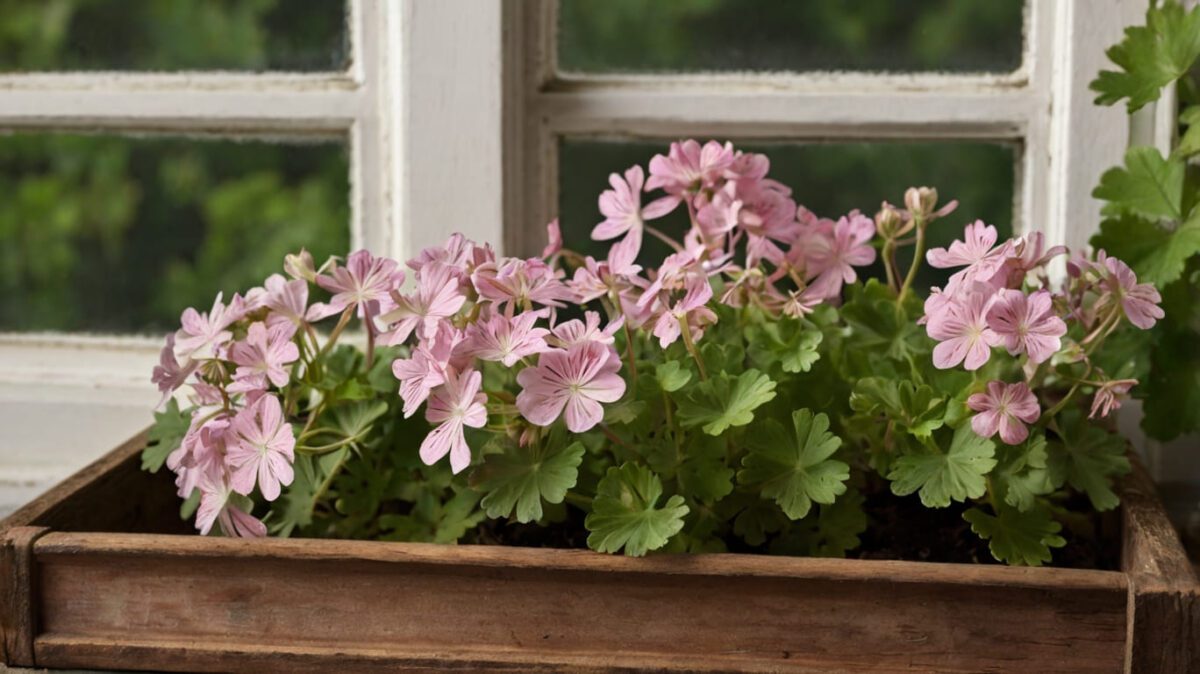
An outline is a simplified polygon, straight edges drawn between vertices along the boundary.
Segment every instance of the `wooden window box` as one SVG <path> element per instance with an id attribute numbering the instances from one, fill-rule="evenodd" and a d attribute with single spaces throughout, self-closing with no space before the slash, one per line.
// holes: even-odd
<path id="1" fill-rule="evenodd" d="M 1200 672 L 1200 585 L 1145 473 L 1139 468 L 1121 485 L 1123 541 L 1121 571 L 771 557 L 733 554 L 631 558 L 568 550 L 297 539 L 249 541 L 197 536 L 177 517 L 178 503 L 169 474 L 149 475 L 138 470 L 143 433 L 62 483 L 0 524 L 0 614 L 4 663 L 19 666 L 203 671 L 498 670 L 674 670 L 705 671 L 866 670 Z"/>

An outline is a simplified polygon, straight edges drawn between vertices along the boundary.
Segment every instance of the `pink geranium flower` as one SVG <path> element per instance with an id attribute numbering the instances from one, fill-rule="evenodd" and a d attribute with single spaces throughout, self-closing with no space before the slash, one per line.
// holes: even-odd
<path id="1" fill-rule="evenodd" d="M 1007 242 L 998 247 L 993 248 L 998 236 L 996 228 L 985 224 L 981 219 L 964 227 L 964 240 L 952 242 L 949 248 L 932 248 L 926 254 L 926 259 L 931 266 L 941 268 L 966 267 L 958 273 L 966 280 L 976 279 L 982 281 L 990 280 L 1005 262 L 1011 249 L 1011 242 Z"/>
<path id="2" fill-rule="evenodd" d="M 616 402 L 625 392 L 625 382 L 617 373 L 620 368 L 620 360 L 612 357 L 609 347 L 593 341 L 573 346 L 566 350 L 552 350 L 540 355 L 537 366 L 520 371 L 517 378 L 522 389 L 515 402 L 522 415 L 533 424 L 547 427 L 562 415 L 570 432 L 579 433 L 589 430 L 603 419 L 603 403 Z"/>
<path id="3" fill-rule="evenodd" d="M 543 317 L 544 312 L 531 311 L 509 318 L 501 314 L 494 314 L 487 320 L 477 322 L 468 327 L 466 343 L 464 349 L 468 355 L 488 361 L 500 361 L 507 367 L 511 367 L 525 357 L 546 351 L 550 348 L 544 338 L 551 332 L 545 328 L 535 327 L 536 320 Z"/>
<path id="4" fill-rule="evenodd" d="M 677 196 L 704 187 L 712 187 L 736 161 L 732 143 L 721 144 L 715 141 L 709 141 L 702 147 L 695 139 L 672 143 L 666 156 L 658 154 L 650 160 L 649 167 L 650 177 L 645 186 L 646 191 L 661 188 L 669 194 Z"/>
<path id="5" fill-rule="evenodd" d="M 414 349 L 410 358 L 393 361 L 392 370 L 394 375 L 401 383 L 399 391 L 404 404 L 403 410 L 406 418 L 411 417 L 430 394 L 433 388 L 445 382 L 446 373 L 454 357 L 455 351 L 465 338 L 461 332 L 447 323 L 443 323 L 433 339 L 427 340 Z"/>
<path id="6" fill-rule="evenodd" d="M 547 231 L 547 244 L 543 249 L 541 257 L 548 258 L 560 252 L 563 247 L 563 241 L 559 219 L 555 218 L 548 223 L 546 227 Z"/>
<path id="7" fill-rule="evenodd" d="M 577 344 L 592 342 L 608 345 L 613 344 L 615 340 L 613 336 L 623 324 L 623 319 L 619 318 L 604 328 L 600 329 L 601 315 L 594 311 L 585 311 L 585 322 L 575 319 L 569 320 L 559 324 L 553 328 L 551 337 L 546 340 L 553 345 L 565 349 Z"/>
<path id="8" fill-rule="evenodd" d="M 175 333 L 174 346 L 174 354 L 177 361 L 204 360 L 215 358 L 219 349 L 232 339 L 232 333 L 226 328 L 239 318 L 236 305 L 237 295 L 227 308 L 222 302 L 222 294 L 218 293 L 209 312 L 201 313 L 192 308 L 186 309 L 181 316 L 181 329 Z"/>
<path id="9" fill-rule="evenodd" d="M 231 470 L 230 484 L 234 491 L 243 494 L 249 494 L 257 484 L 264 498 L 271 502 L 280 495 L 281 487 L 291 484 L 294 476 L 293 469 L 295 439 L 292 428 L 283 417 L 281 405 L 276 397 L 270 394 L 261 396 L 256 402 L 240 411 L 233 419 L 231 429 L 237 440 L 228 444 L 226 458 Z"/>
<path id="10" fill-rule="evenodd" d="M 1025 424 L 1037 421 L 1041 412 L 1038 402 L 1026 383 L 1007 384 L 999 381 L 992 381 L 987 384 L 986 392 L 974 394 L 968 398 L 967 406 L 979 413 L 972 417 L 971 426 L 975 433 L 984 438 L 989 438 L 999 432 L 1002 441 L 1011 445 L 1019 444 L 1028 437 L 1028 430 Z"/>
<path id="11" fill-rule="evenodd" d="M 196 361 L 189 361 L 186 366 L 181 366 L 174 353 L 175 333 L 167 334 L 166 344 L 160 353 L 159 365 L 155 366 L 152 373 L 151 381 L 156 384 L 162 395 L 158 404 L 160 408 L 170 397 L 172 393 L 185 383 L 187 379 L 195 370 L 197 365 Z"/>
<path id="12" fill-rule="evenodd" d="M 858 278 L 854 267 L 869 265 L 876 260 L 876 251 L 869 243 L 875 232 L 874 221 L 855 210 L 839 219 L 833 228 L 832 237 L 814 237 L 809 240 L 811 248 L 807 253 L 807 276 L 816 278 L 811 285 L 825 298 L 838 297 L 843 283 L 852 283 Z"/>
<path id="13" fill-rule="evenodd" d="M 262 322 L 256 322 L 250 325 L 245 341 L 234 343 L 230 351 L 231 360 L 239 366 L 234 375 L 235 382 L 243 385 L 234 390 L 247 390 L 247 388 L 265 388 L 267 379 L 277 387 L 284 387 L 289 381 L 289 372 L 286 366 L 299 359 L 299 351 L 297 346 L 291 339 L 297 327 L 289 322 L 277 323 L 275 327 L 268 329 Z"/>
<path id="14" fill-rule="evenodd" d="M 668 309 L 661 313 L 655 323 L 653 333 L 659 340 L 660 346 L 665 349 L 680 337 L 683 325 L 686 324 L 693 339 L 697 341 L 702 337 L 705 326 L 715 323 L 717 319 L 716 314 L 706 306 L 713 294 L 711 286 L 706 278 L 696 276 L 689 281 L 685 296 Z"/>
<path id="15" fill-rule="evenodd" d="M 1105 256 L 1102 262 L 1108 273 L 1105 279 L 1105 284 L 1115 300 L 1119 301 L 1124 314 L 1137 328 L 1146 329 L 1153 327 L 1157 320 L 1163 318 L 1164 312 L 1160 306 L 1162 296 L 1153 285 L 1148 283 L 1137 283 L 1136 275 L 1129 266 L 1119 259 Z"/>
<path id="16" fill-rule="evenodd" d="M 1095 392 L 1089 415 L 1089 418 L 1102 417 L 1107 417 L 1112 411 L 1121 407 L 1122 402 L 1132 388 L 1139 382 L 1135 379 L 1107 380 Z"/>
<path id="17" fill-rule="evenodd" d="M 381 305 L 390 301 L 390 293 L 404 282 L 405 275 L 396 262 L 388 258 L 374 257 L 368 250 L 360 250 L 348 256 L 345 266 L 334 267 L 331 276 L 321 275 L 316 278 L 317 285 L 334 294 L 329 303 L 314 305 L 314 321 L 343 311 L 350 307 L 357 307 L 359 317 L 370 318 L 378 313 Z"/>
<path id="18" fill-rule="evenodd" d="M 308 304 L 309 284 L 302 280 L 286 280 L 282 275 L 274 274 L 266 279 L 265 285 L 266 295 L 264 304 L 270 311 L 267 318 L 267 326 L 272 327 L 280 323 L 288 323 L 297 327 L 310 320 L 317 312 L 310 311 Z"/>
<path id="19" fill-rule="evenodd" d="M 233 491 L 224 475 L 208 477 L 200 486 L 201 496 L 196 515 L 196 527 L 201 535 L 208 535 L 215 523 L 219 523 L 223 533 L 228 537 L 259 538 L 266 536 L 267 528 L 261 521 L 241 509 L 233 500 Z"/>
<path id="20" fill-rule="evenodd" d="M 1051 295 L 1047 290 L 1039 290 L 1027 296 L 1019 290 L 1001 290 L 988 314 L 987 323 L 997 338 L 1013 356 L 1026 352 L 1031 363 L 1038 364 L 1050 358 L 1061 346 L 1061 338 L 1068 331 L 1065 322 L 1054 313 Z"/>
<path id="21" fill-rule="evenodd" d="M 451 369 L 447 374 L 445 383 L 432 394 L 426 412 L 426 420 L 439 425 L 427 435 L 419 450 L 419 455 L 425 464 L 432 465 L 449 453 L 452 472 L 459 473 L 470 464 L 471 454 L 464 435 L 464 427 L 480 428 L 487 423 L 486 396 L 479 392 L 482 376 L 478 371 L 470 370 L 458 375 Z"/>
<path id="22" fill-rule="evenodd" d="M 929 336 L 940 342 L 933 350 L 933 362 L 938 369 L 948 369 L 962 363 L 967 370 L 976 370 L 990 358 L 990 347 L 997 343 L 997 337 L 988 325 L 987 315 L 994 299 L 993 295 L 977 291 L 953 299 L 942 293 L 934 302 L 927 301 L 926 310 L 932 308 L 935 313 L 926 314 L 927 321 L 926 328 Z"/>
<path id="23" fill-rule="evenodd" d="M 499 263 L 480 265 L 470 279 L 480 297 L 510 308 L 529 309 L 535 304 L 545 306 L 561 308 L 565 306 L 564 301 L 574 301 L 573 293 L 559 278 L 554 269 L 541 260 L 536 258 L 527 260 L 508 258 Z"/>
<path id="24" fill-rule="evenodd" d="M 461 292 L 459 278 L 452 268 L 440 263 L 432 263 L 424 266 L 419 274 L 418 286 L 415 292 L 406 296 L 393 292 L 394 309 L 382 315 L 381 320 L 393 328 L 384 340 L 387 345 L 402 344 L 416 329 L 419 339 L 429 339 L 435 335 L 441 322 L 457 313 L 466 301 L 466 296 Z"/>
<path id="25" fill-rule="evenodd" d="M 656 200 L 643 209 L 641 205 L 641 193 L 644 183 L 644 174 L 641 166 L 634 166 L 626 171 L 624 178 L 615 173 L 610 175 L 609 181 L 612 188 L 603 192 L 598 199 L 600 213 L 607 218 L 594 228 L 591 235 L 594 240 L 602 241 L 612 239 L 625 234 L 626 238 L 620 244 L 632 260 L 640 249 L 643 233 L 644 221 L 660 218 L 672 211 L 679 203 L 679 197 L 667 196 Z"/>

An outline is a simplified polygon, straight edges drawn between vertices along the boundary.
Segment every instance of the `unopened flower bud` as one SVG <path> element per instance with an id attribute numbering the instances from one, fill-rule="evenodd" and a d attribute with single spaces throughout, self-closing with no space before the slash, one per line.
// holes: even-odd
<path id="1" fill-rule="evenodd" d="M 905 193 L 905 205 L 914 218 L 919 218 L 927 221 L 934 213 L 938 199 L 938 194 L 936 188 L 924 187 L 911 187 Z"/>
<path id="2" fill-rule="evenodd" d="M 894 239 L 910 231 L 913 225 L 912 221 L 886 201 L 882 203 L 880 211 L 876 214 L 875 219 L 877 230 L 881 237 L 888 239 Z"/>
<path id="3" fill-rule="evenodd" d="M 285 256 L 284 269 L 287 274 L 296 279 L 304 280 L 308 282 L 314 282 L 317 275 L 312 255 L 303 248 L 299 254 L 289 254 Z"/>

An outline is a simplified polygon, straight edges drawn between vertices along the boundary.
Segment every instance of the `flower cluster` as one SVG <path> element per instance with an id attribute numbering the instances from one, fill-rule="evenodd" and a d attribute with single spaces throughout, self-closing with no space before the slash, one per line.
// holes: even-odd
<path id="1" fill-rule="evenodd" d="M 1063 489 L 1083 489 L 1097 510 L 1116 505 L 1108 482 L 1127 468 L 1120 439 L 1087 421 L 1111 414 L 1138 379 L 1104 343 L 1126 325 L 1145 330 L 1163 316 L 1157 291 L 1104 251 L 1067 260 L 1065 278 L 1052 283 L 1046 266 L 1067 252 L 1036 233 L 1001 242 L 996 227 L 976 221 L 950 247 L 924 251 L 927 229 L 956 211 L 929 188 L 910 188 L 900 209 L 885 202 L 873 218 L 856 211 L 826 219 L 796 204 L 789 189 L 769 177 L 769 160 L 726 144 L 689 141 L 609 179 L 591 237 L 612 242 L 603 260 L 570 250 L 556 220 L 547 226 L 548 243 L 537 257 L 508 257 L 458 234 L 402 263 L 361 250 L 318 267 L 307 253 L 287 257 L 283 274 L 204 313 L 188 308 L 152 376 L 169 403 L 144 463 L 173 470 L 180 496 L 196 504 L 196 528 L 235 536 L 304 533 L 442 541 L 484 537 L 475 527 L 485 517 L 542 521 L 545 503 L 582 509 L 590 547 L 599 551 L 724 550 L 727 545 L 802 554 L 837 554 L 857 545 L 865 479 L 851 479 L 851 470 L 875 470 L 897 497 L 916 493 L 928 508 L 973 501 L 963 515 L 984 540 L 1018 518 L 1028 535 L 1015 545 L 991 543 L 993 555 L 1012 563 L 1043 564 L 1062 543 L 1054 505 Z M 950 276 L 920 301 L 913 282 L 924 262 Z M 649 260 L 647 234 L 670 246 L 665 260 Z M 859 280 L 862 268 L 879 260 L 886 278 Z M 917 249 L 905 274 L 897 267 L 897 248 Z M 688 224 L 682 233 L 659 227 L 671 213 Z M 349 335 L 363 347 L 336 344 Z"/>
<path id="2" fill-rule="evenodd" d="M 1148 284 L 1139 284 L 1128 266 L 1099 250 L 1095 263 L 1080 255 L 1069 263 L 1070 281 L 1061 292 L 1052 292 L 1044 268 L 1054 258 L 1069 253 L 1063 245 L 1046 248 L 1041 232 L 998 244 L 996 228 L 977 221 L 965 227 L 963 239 L 954 241 L 948 249 L 936 248 L 926 254 L 932 267 L 957 269 L 944 289 L 934 288 L 926 300 L 923 321 L 929 336 L 938 342 L 932 353 L 935 367 L 945 369 L 961 365 L 968 371 L 980 370 L 992 355 L 992 347 L 1002 347 L 1011 356 L 1021 357 L 1030 381 L 1038 381 L 1039 367 L 1061 351 L 1069 322 L 1079 325 L 1085 335 L 1071 358 L 1087 363 L 1084 379 L 1097 388 L 1090 416 L 1105 416 L 1120 405 L 1120 396 L 1126 394 L 1137 380 L 1108 380 L 1088 359 L 1091 352 L 1124 319 L 1141 329 L 1149 329 L 1162 315 L 1159 292 Z M 1035 423 L 1043 412 L 1027 381 L 1009 383 L 990 381 L 985 392 L 972 394 L 966 404 L 978 413 L 972 419 L 972 427 L 982 438 L 998 434 L 1005 444 L 1021 444 L 1028 436 L 1027 424 Z"/>

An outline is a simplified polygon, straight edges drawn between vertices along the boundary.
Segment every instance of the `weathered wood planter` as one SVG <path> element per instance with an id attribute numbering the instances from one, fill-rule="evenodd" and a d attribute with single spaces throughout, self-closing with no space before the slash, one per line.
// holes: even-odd
<path id="1" fill-rule="evenodd" d="M 137 463 L 144 436 L 139 436 L 56 487 L 0 524 L 3 652 L 7 664 L 61 668 L 247 671 L 449 670 L 859 670 L 1200 672 L 1200 587 L 1149 481 L 1140 470 L 1124 483 L 1122 572 L 900 562 L 787 558 L 738 555 L 660 556 L 636 559 L 565 550 L 312 540 L 243 541 L 195 536 L 177 518 L 178 505 L 168 476 L 142 474 Z"/>

